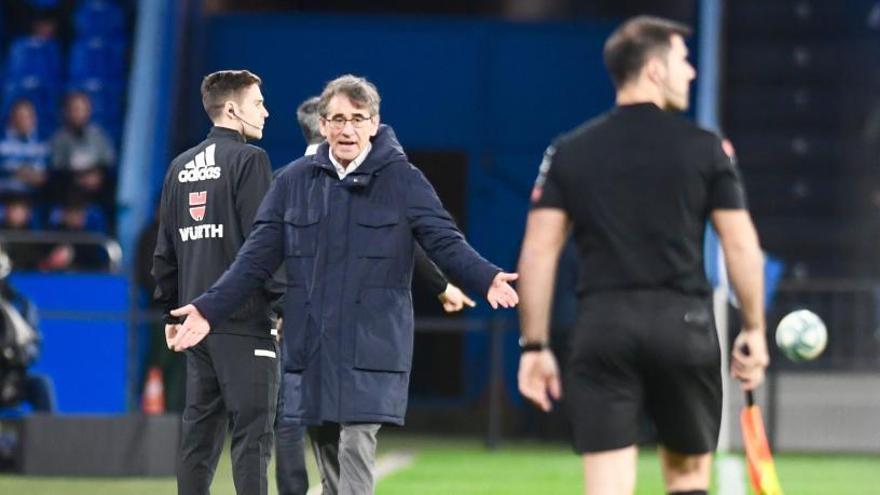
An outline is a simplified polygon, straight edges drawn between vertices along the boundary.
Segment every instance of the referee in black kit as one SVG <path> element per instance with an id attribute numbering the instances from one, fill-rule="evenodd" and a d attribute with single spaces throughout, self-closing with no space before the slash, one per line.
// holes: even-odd
<path id="1" fill-rule="evenodd" d="M 271 181 L 271 170 L 266 151 L 245 143 L 249 139 L 261 139 L 265 120 L 268 116 L 260 89 L 261 78 L 245 70 L 216 72 L 204 77 L 201 88 L 203 105 L 214 125 L 204 141 L 174 159 L 165 178 L 161 200 L 160 225 L 152 272 L 157 284 L 155 298 L 169 311 L 207 290 L 226 270 L 251 230 L 253 219 Z M 233 477 L 238 495 L 267 493 L 267 473 L 276 407 L 279 371 L 276 342 L 271 333 L 270 300 L 284 289 L 280 287 L 254 296 L 234 312 L 230 318 L 215 328 L 207 339 L 186 352 L 187 368 L 186 401 L 178 466 L 178 494 L 207 495 L 223 446 L 227 427 L 231 424 Z M 169 346 L 179 327 L 168 316 L 165 332 Z"/>
<path id="2" fill-rule="evenodd" d="M 638 17 L 625 22 L 606 40 L 604 61 L 617 90 L 616 108 L 560 137 L 547 151 L 533 192 L 519 267 L 523 350 L 519 372 L 520 392 L 546 410 L 564 394 L 573 425 L 575 450 L 583 456 L 586 494 L 631 494 L 635 488 L 638 432 L 642 415 L 647 414 L 657 427 L 666 490 L 671 494 L 706 494 L 720 425 L 722 391 L 719 348 L 712 311 L 711 290 L 704 273 L 702 243 L 706 222 L 710 219 L 721 240 L 730 277 L 740 301 L 743 326 L 734 344 L 732 372 L 746 390 L 760 385 L 768 361 L 763 310 L 763 264 L 757 236 L 747 210 L 740 175 L 717 137 L 669 111 L 686 109 L 694 68 L 687 62 L 686 26 L 659 18 Z M 561 385 L 555 359 L 547 347 L 549 309 L 558 254 L 571 229 L 581 254 L 580 313 L 572 335 L 570 359 Z"/>

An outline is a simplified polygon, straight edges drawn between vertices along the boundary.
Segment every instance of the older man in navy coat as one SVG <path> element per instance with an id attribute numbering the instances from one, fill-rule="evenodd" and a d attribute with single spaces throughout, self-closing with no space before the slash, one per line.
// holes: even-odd
<path id="1" fill-rule="evenodd" d="M 173 314 L 187 317 L 172 346 L 179 351 L 198 343 L 216 323 L 259 288 L 284 260 L 288 284 L 284 305 L 285 374 L 299 379 L 299 387 L 286 387 L 283 415 L 308 426 L 320 469 L 325 494 L 372 494 L 376 435 L 381 424 L 404 424 L 413 347 L 413 316 L 411 292 L 414 240 L 419 243 L 440 268 L 468 292 L 485 294 L 492 308 L 515 306 L 519 298 L 508 282 L 516 279 L 485 260 L 470 247 L 422 173 L 408 161 L 392 129 L 379 123 L 379 96 L 374 85 L 362 78 L 346 75 L 328 83 L 321 96 L 321 131 L 327 140 L 314 155 L 300 158 L 277 177 L 258 211 L 253 230 L 233 265 L 210 290 Z"/>

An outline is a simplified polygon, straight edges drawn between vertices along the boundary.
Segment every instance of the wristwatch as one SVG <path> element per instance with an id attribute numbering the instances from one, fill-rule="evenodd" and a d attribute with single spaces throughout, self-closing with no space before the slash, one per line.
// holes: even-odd
<path id="1" fill-rule="evenodd" d="M 526 341 L 524 337 L 519 337 L 519 346 L 522 353 L 529 352 L 542 351 L 549 348 L 549 344 L 546 342 L 530 342 Z"/>

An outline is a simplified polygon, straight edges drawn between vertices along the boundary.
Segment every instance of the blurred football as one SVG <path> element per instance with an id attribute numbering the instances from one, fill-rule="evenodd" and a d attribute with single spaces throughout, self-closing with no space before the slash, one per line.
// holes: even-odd
<path id="1" fill-rule="evenodd" d="M 812 360 L 821 354 L 827 345 L 827 332 L 825 324 L 819 316 L 809 310 L 801 309 L 792 312 L 783 317 L 777 327 L 775 337 L 777 345 L 784 355 L 794 361 L 801 361 Z"/>

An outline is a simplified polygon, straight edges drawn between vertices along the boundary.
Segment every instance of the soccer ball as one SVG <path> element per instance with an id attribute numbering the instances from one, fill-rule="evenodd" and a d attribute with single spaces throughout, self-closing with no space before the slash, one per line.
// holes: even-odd
<path id="1" fill-rule="evenodd" d="M 782 352 L 793 361 L 802 361 L 814 359 L 822 353 L 827 343 L 827 331 L 824 323 L 819 316 L 809 310 L 801 309 L 792 312 L 783 317 L 777 327 L 775 336 L 777 345 Z"/>

